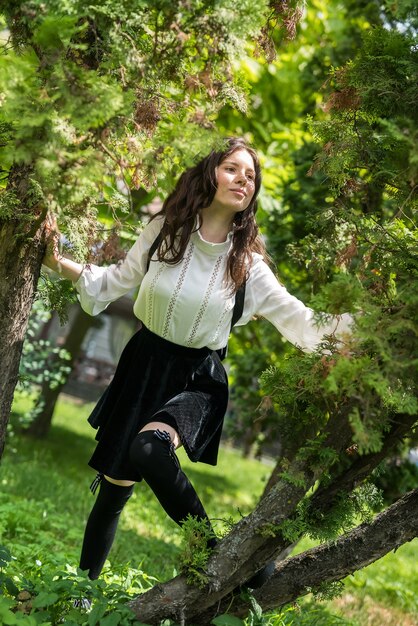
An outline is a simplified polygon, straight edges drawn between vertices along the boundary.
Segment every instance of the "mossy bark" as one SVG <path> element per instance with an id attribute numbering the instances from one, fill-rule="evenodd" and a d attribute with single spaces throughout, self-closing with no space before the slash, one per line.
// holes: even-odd
<path id="1" fill-rule="evenodd" d="M 14 391 L 17 381 L 23 343 L 45 249 L 43 222 L 44 216 L 43 208 L 39 205 L 34 205 L 30 192 L 30 169 L 27 165 L 14 168 L 9 177 L 9 189 L 13 191 L 20 204 L 16 217 L 0 220 L 0 403 L 0 459 L 4 450 L 7 428 Z"/>

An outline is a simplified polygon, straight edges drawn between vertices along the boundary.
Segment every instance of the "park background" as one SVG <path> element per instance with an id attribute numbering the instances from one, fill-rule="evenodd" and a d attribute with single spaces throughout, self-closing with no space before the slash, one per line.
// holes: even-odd
<path id="1" fill-rule="evenodd" d="M 321 394 L 343 392 L 358 401 L 350 416 L 355 454 L 375 453 L 382 447 L 391 413 L 416 414 L 414 395 L 415 310 L 413 205 L 416 191 L 416 19 L 412 2 L 352 2 L 226 3 L 107 3 L 91 6 L 89 16 L 77 1 L 2 3 L 1 112 L 2 224 L 11 224 L 16 235 L 30 220 L 27 211 L 52 210 L 58 217 L 66 253 L 100 264 L 120 260 L 182 169 L 222 137 L 242 134 L 259 149 L 264 174 L 258 219 L 278 276 L 290 291 L 319 310 L 362 312 L 359 334 L 363 351 L 348 367 L 323 361 L 321 372 L 308 357 L 304 361 L 261 319 L 233 332 L 227 364 L 230 374 L 231 398 L 220 465 L 214 469 L 183 462 L 221 533 L 254 508 L 276 463 L 290 447 L 292 428 L 298 445 L 307 433 L 294 427 L 301 415 L 315 422 L 325 411 Z M 65 613 L 69 597 L 82 593 L 88 583 L 75 572 L 85 519 L 91 506 L 87 461 L 95 438 L 85 422 L 92 404 L 109 377 L 125 338 L 136 329 L 127 299 L 94 321 L 80 313 L 69 285 L 46 272 L 40 277 L 26 337 L 1 471 L 1 609 L 4 623 L 57 624 L 64 614 L 66 623 L 113 624 L 132 623 L 125 605 L 128 597 L 180 572 L 188 555 L 179 530 L 164 517 L 144 486 L 139 487 L 124 517 L 105 577 L 106 587 L 98 582 L 96 612 L 91 617 Z M 248 624 L 417 624 L 417 539 L 345 581 L 345 589 L 329 586 L 317 592 L 326 602 L 316 605 L 311 599 L 270 614 L 249 608 Z M 417 444 L 413 418 L 402 442 L 391 450 L 362 490 L 349 519 L 341 511 L 337 535 L 396 500 L 417 484 L 418 473 L 411 452 Z M 31 170 L 23 204 L 9 175 L 18 166 Z M 110 338 L 98 357 L 97 332 Z M 314 541 L 305 537 L 295 550 L 307 549 Z M 306 380 L 306 397 L 292 383 Z M 237 624 L 231 615 L 217 624 Z M 331 538 L 328 527 L 320 540 Z M 340 592 L 340 599 L 325 599 Z"/>

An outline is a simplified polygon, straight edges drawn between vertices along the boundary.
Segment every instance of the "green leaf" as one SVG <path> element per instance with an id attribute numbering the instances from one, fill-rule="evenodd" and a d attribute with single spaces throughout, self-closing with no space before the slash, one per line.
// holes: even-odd
<path id="1" fill-rule="evenodd" d="M 10 551 L 4 546 L 0 546 L 0 568 L 4 567 L 11 561 L 12 557 Z"/>
<path id="2" fill-rule="evenodd" d="M 0 575 L 0 580 L 6 589 L 8 593 L 12 596 L 17 596 L 18 592 L 19 594 L 19 590 L 18 588 L 13 581 L 11 577 L 7 576 L 4 576 L 3 581 L 1 576 Z"/>
<path id="3" fill-rule="evenodd" d="M 93 608 L 89 614 L 88 618 L 88 622 L 89 626 L 96 626 L 99 622 L 99 621 L 104 615 L 106 611 L 107 607 L 107 603 L 105 602 L 100 603 L 94 604 Z"/>
<path id="4" fill-rule="evenodd" d="M 114 612 L 110 614 L 109 614 L 99 621 L 100 626 L 118 626 L 121 622 L 122 617 L 120 613 Z"/>
<path id="5" fill-rule="evenodd" d="M 58 594 L 54 593 L 42 592 L 33 600 L 33 607 L 40 608 L 49 606 L 57 602 L 59 598 Z"/>
<path id="6" fill-rule="evenodd" d="M 47 16 L 39 27 L 34 33 L 34 41 L 41 46 L 45 48 L 59 48 L 68 45 L 75 32 L 80 29 L 76 27 L 77 17 L 63 16 Z"/>
<path id="7" fill-rule="evenodd" d="M 6 625 L 12 625 L 17 623 L 17 619 L 15 615 L 10 611 L 10 607 L 13 606 L 13 602 L 6 598 L 0 596 L 0 623 Z"/>

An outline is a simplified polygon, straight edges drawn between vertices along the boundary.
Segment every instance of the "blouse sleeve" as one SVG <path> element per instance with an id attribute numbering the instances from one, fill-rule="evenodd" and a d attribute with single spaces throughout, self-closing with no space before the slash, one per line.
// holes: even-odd
<path id="1" fill-rule="evenodd" d="M 323 314 L 319 323 L 314 311 L 290 294 L 279 282 L 262 258 L 257 255 L 252 266 L 247 286 L 247 296 L 242 320 L 243 324 L 255 315 L 262 316 L 271 322 L 284 337 L 294 345 L 307 352 L 313 352 L 323 340 L 325 335 L 335 334 L 337 338 L 341 339 L 351 333 L 352 317 L 346 313 L 335 316 Z"/>
<path id="2" fill-rule="evenodd" d="M 78 297 L 81 306 L 85 312 L 91 315 L 96 315 L 105 309 L 109 304 L 140 284 L 146 272 L 148 252 L 162 226 L 162 218 L 156 218 L 146 226 L 122 262 L 105 267 L 100 267 L 93 264 L 86 265 L 82 273 L 74 285 L 78 293 Z"/>

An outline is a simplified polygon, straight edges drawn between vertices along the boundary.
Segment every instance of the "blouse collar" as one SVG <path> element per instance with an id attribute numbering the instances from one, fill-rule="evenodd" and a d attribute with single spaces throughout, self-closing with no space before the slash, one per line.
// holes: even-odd
<path id="1" fill-rule="evenodd" d="M 233 231 L 228 232 L 226 240 L 224 242 L 216 243 L 205 240 L 202 236 L 200 232 L 200 220 L 198 221 L 199 228 L 191 233 L 191 240 L 197 248 L 209 254 L 214 255 L 219 255 L 227 252 L 231 249 L 233 235 Z"/>

